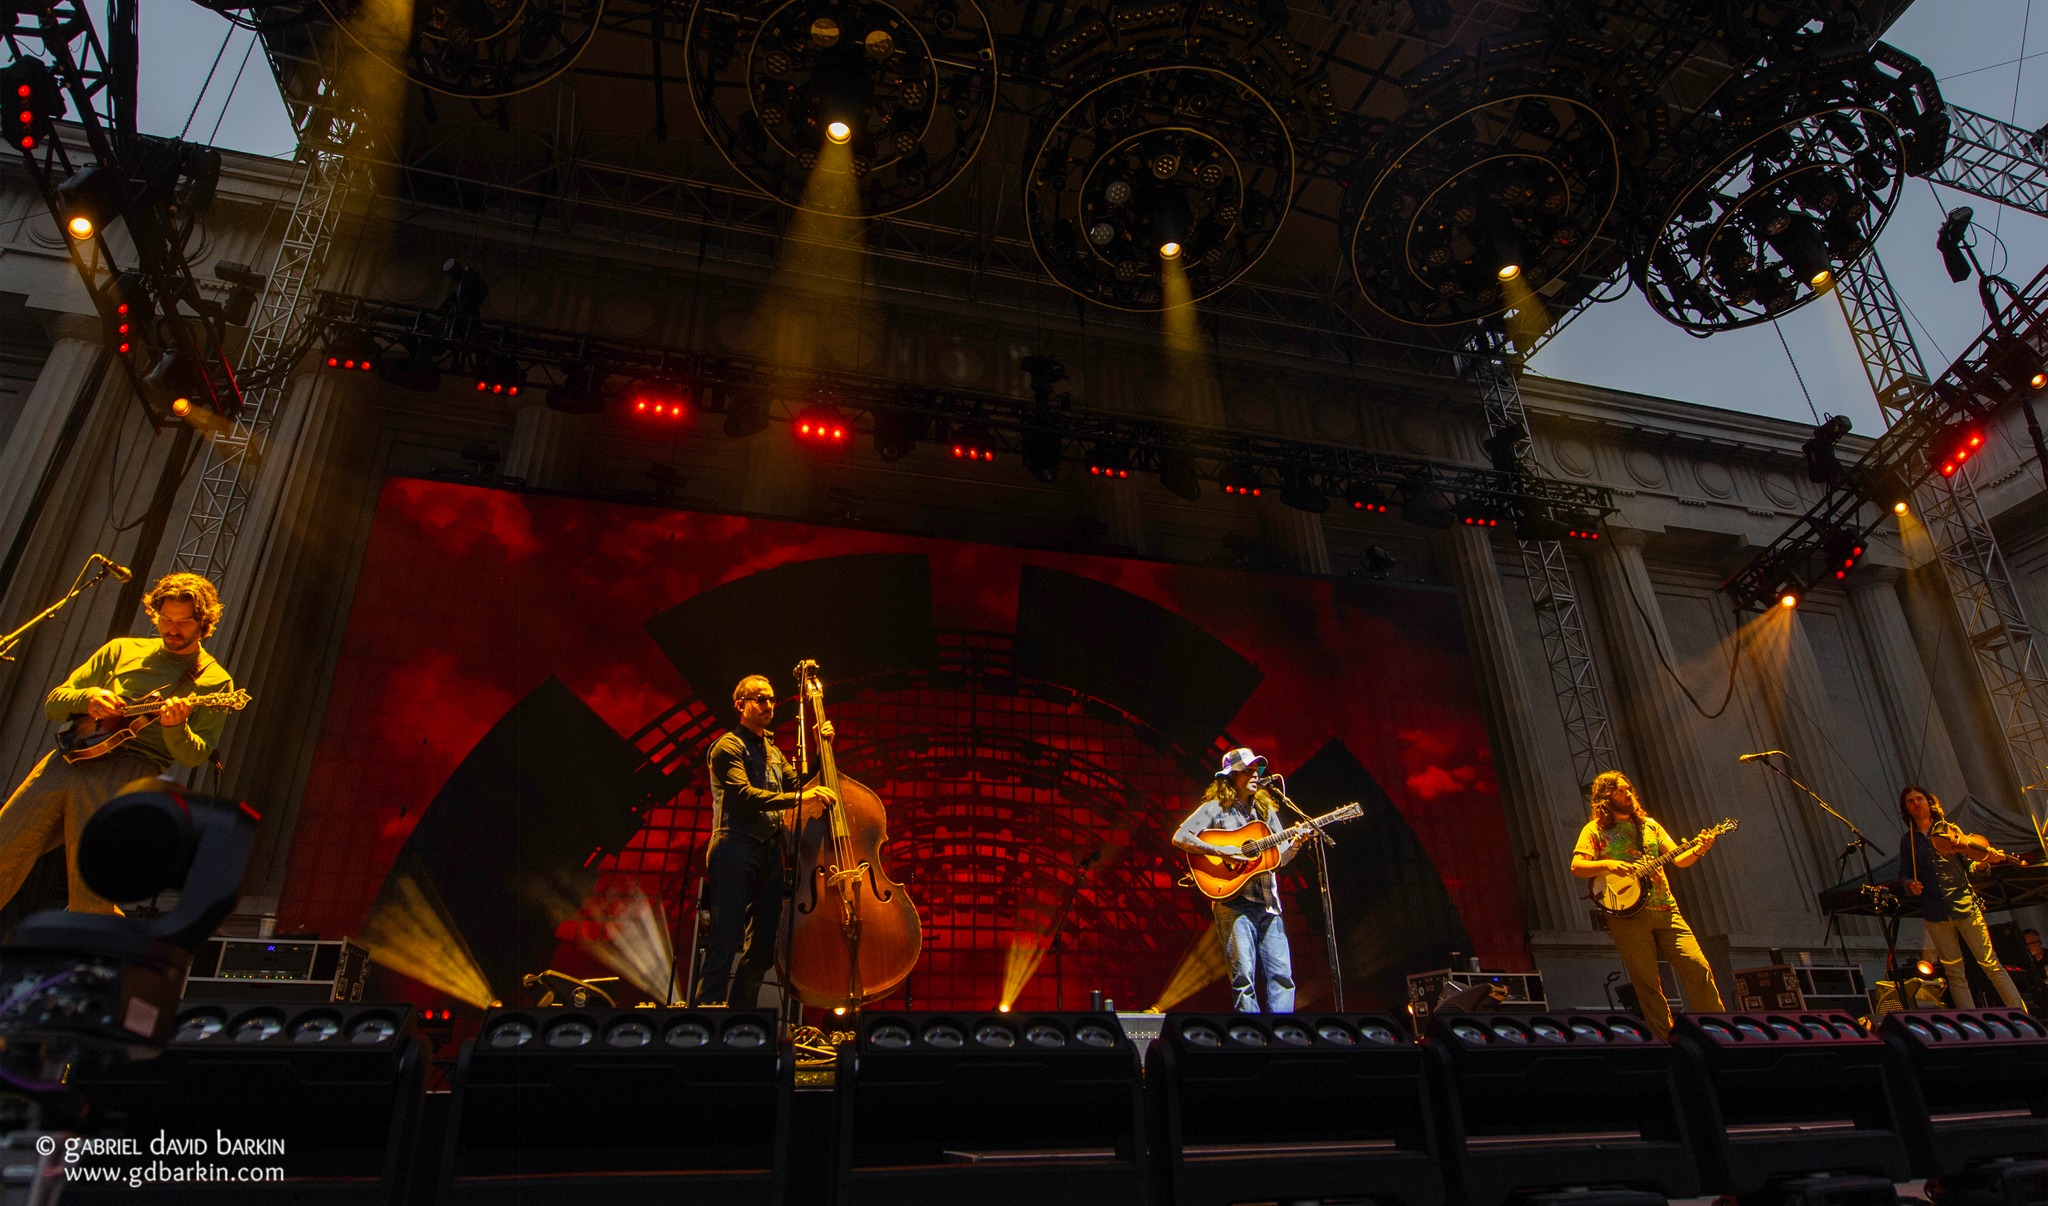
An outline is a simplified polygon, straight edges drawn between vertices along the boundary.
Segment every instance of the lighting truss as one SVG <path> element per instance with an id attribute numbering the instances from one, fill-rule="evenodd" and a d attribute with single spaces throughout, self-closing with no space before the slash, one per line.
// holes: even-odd
<path id="1" fill-rule="evenodd" d="M 1928 178 L 1936 182 L 2010 207 L 2040 215 L 2048 215 L 2048 130 L 2029 131 L 1989 116 L 1950 106 L 1950 148 L 1948 160 Z"/>
<path id="2" fill-rule="evenodd" d="M 1419 483 L 1454 500 L 1474 500 L 1505 508 L 1543 507 L 1603 515 L 1615 510 L 1610 489 L 1310 442 L 1146 420 L 1081 409 L 1049 412 L 1033 401 L 1000 395 L 908 387 L 887 379 L 848 374 L 787 375 L 762 361 L 723 355 L 715 356 L 512 323 L 455 317 L 427 309 L 331 293 L 322 295 L 321 327 L 366 330 L 387 346 L 434 347 L 453 359 L 511 352 L 535 376 L 555 381 L 573 367 L 596 361 L 621 378 L 658 373 L 688 374 L 715 398 L 741 396 L 779 398 L 784 422 L 801 406 L 823 397 L 843 410 L 859 431 L 870 432 L 877 411 L 903 412 L 952 426 L 979 423 L 1001 438 L 1006 449 L 1018 450 L 1027 435 L 1055 434 L 1077 462 L 1095 444 L 1120 444 L 1133 450 L 1133 468 L 1156 473 L 1170 460 L 1192 461 L 1200 477 L 1216 482 L 1224 465 L 1246 465 L 1277 476 L 1285 471 L 1302 474 L 1325 495 L 1341 496 L 1352 482 L 1397 487 Z"/>

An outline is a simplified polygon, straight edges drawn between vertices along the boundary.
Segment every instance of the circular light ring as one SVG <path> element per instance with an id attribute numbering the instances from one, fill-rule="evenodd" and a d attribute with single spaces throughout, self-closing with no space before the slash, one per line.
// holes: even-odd
<path id="1" fill-rule="evenodd" d="M 361 0 L 319 0 L 329 19 L 367 54 L 422 87 L 450 95 L 474 98 L 500 98 L 531 90 L 565 73 L 583 53 L 605 17 L 605 0 L 507 0 L 479 3 L 474 0 L 423 0 L 412 8 L 411 34 L 402 51 L 358 17 L 368 6 Z"/>
<path id="2" fill-rule="evenodd" d="M 218 1009 L 207 1008 L 192 1011 L 180 1017 L 172 1042 L 199 1042 L 212 1040 L 224 1031 L 226 1024 L 225 1012 Z"/>
<path id="3" fill-rule="evenodd" d="M 1303 106 L 1281 93 L 1279 102 L 1233 65 L 1185 62 L 1141 65 L 1082 88 L 1069 103 L 1041 123 L 1024 175 L 1027 227 L 1034 251 L 1054 281 L 1091 301 L 1122 310 L 1149 311 L 1166 308 L 1161 259 L 1172 258 L 1186 276 L 1190 300 L 1200 300 L 1223 288 L 1252 267 L 1269 249 L 1290 208 L 1296 161 L 1295 128 L 1305 123 Z M 1179 254 L 1162 257 L 1162 244 L 1179 243 Z"/>
<path id="4" fill-rule="evenodd" d="M 289 1037 L 292 1042 L 300 1044 L 318 1044 L 334 1039 L 342 1033 L 342 1022 L 339 1014 L 328 1010 L 318 1010 L 294 1019 L 289 1026 Z"/>
<path id="5" fill-rule="evenodd" d="M 1908 164 L 1908 138 L 1894 118 L 1885 97 L 1903 86 L 1868 68 L 1841 80 L 1814 82 L 1786 74 L 1776 88 L 1751 88 L 1744 108 L 1724 118 L 1706 146 L 1667 172 L 1661 216 L 1630 267 L 1636 284 L 1665 319 L 1692 332 L 1709 333 L 1772 321 L 1820 296 L 1786 250 L 1792 239 L 1765 233 L 1785 220 L 1810 226 L 1824 247 L 1833 279 L 1867 254 L 1897 206 Z"/>
<path id="6" fill-rule="evenodd" d="M 726 160 L 746 179 L 785 204 L 805 209 L 805 190 L 831 123 L 844 120 L 864 216 L 896 213 L 930 198 L 956 179 L 977 153 L 993 117 L 999 77 L 990 22 L 974 0 L 858 0 L 842 5 L 816 0 L 791 0 L 775 7 L 696 5 L 684 41 L 691 93 L 698 115 Z M 813 32 L 828 15 L 834 27 L 826 38 Z"/>
<path id="7" fill-rule="evenodd" d="M 1377 173 L 1348 187 L 1340 220 L 1349 243 L 1354 280 L 1366 301 L 1386 317 L 1410 326 L 1449 327 L 1500 314 L 1523 289 L 1536 293 L 1576 265 L 1607 221 L 1620 195 L 1622 142 L 1635 134 L 1632 125 L 1617 130 L 1611 115 L 1629 111 L 1621 98 L 1559 69 L 1525 69 L 1473 76 L 1412 110 L 1383 135 L 1377 153 L 1364 159 Z M 1495 230 L 1518 247 L 1513 273 L 1504 273 Z"/>

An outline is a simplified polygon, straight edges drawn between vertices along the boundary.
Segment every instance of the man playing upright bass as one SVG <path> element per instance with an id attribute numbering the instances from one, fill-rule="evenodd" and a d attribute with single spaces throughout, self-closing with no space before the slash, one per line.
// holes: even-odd
<path id="1" fill-rule="evenodd" d="M 108 720 L 153 694 L 170 700 L 133 737 L 105 754 L 73 762 L 57 751 L 46 754 L 0 809 L 0 900 L 12 900 L 39 856 L 61 845 L 66 847 L 70 909 L 81 912 L 116 913 L 116 906 L 91 891 L 80 877 L 76 858 L 77 842 L 88 818 L 132 780 L 162 775 L 174 763 L 191 768 L 205 764 L 225 725 L 226 713 L 214 707 L 196 708 L 178 697 L 225 693 L 233 690 L 231 675 L 202 647 L 221 619 L 222 607 L 214 586 L 200 574 L 174 573 L 161 578 L 144 596 L 143 605 L 158 634 L 153 638 L 125 637 L 110 641 L 46 696 L 46 714 L 55 721 L 82 715 L 96 721 Z"/>

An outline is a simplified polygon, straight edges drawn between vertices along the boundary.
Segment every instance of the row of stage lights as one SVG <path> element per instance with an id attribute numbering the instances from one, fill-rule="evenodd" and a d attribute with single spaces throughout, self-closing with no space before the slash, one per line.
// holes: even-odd
<path id="1" fill-rule="evenodd" d="M 1362 480 L 1346 483 L 1331 498 L 1307 472 L 1285 471 L 1276 476 L 1251 463 L 1225 460 L 1215 474 L 1224 495 L 1258 500 L 1274 489 L 1288 507 L 1321 514 L 1335 504 L 1361 514 L 1398 514 L 1406 521 L 1435 531 L 1458 526 L 1513 527 L 1519 539 L 1598 541 L 1598 515 L 1589 512 L 1549 515 L 1540 507 L 1468 498 L 1450 504 L 1442 487 L 1422 478 L 1392 486 Z M 733 439 L 750 437 L 769 426 L 768 408 L 761 400 L 707 404 L 702 384 L 684 375 L 638 378 L 616 394 L 618 411 L 633 422 L 677 428 L 708 411 L 723 415 L 723 433 Z M 1007 447 L 990 425 L 970 419 L 953 423 L 905 411 L 874 410 L 871 439 L 875 453 L 887 463 L 902 459 L 922 443 L 936 444 L 955 461 L 991 467 Z M 1147 465 L 1131 445 L 1115 440 L 1080 441 L 1081 461 L 1091 479 L 1128 482 L 1137 470 L 1154 474 L 1167 489 L 1191 502 L 1199 497 L 1201 475 L 1192 454 L 1169 452 Z M 342 328 L 329 337 L 322 360 L 327 368 L 352 373 L 384 372 L 395 381 L 431 390 L 439 384 L 438 368 L 415 380 L 401 366 L 387 365 L 374 339 L 358 329 Z M 849 451 L 858 432 L 855 416 L 828 401 L 802 406 L 790 421 L 791 439 L 819 456 L 832 457 Z M 1049 485 L 1060 478 L 1070 439 L 1053 430 L 1027 429 L 1014 438 L 1015 455 L 1032 476 Z M 561 384 L 545 387 L 549 406 L 572 413 L 600 413 L 612 397 L 597 366 L 572 369 Z M 471 362 L 469 379 L 473 393 L 516 399 L 526 390 L 526 380 L 515 360 L 504 357 Z"/>

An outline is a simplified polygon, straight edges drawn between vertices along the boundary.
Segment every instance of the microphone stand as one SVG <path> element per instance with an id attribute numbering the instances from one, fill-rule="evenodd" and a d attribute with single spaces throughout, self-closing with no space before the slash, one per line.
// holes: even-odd
<path id="1" fill-rule="evenodd" d="M 32 629 L 55 614 L 86 591 L 95 587 L 113 572 L 114 563 L 96 552 L 81 569 L 70 590 L 65 596 L 11 632 L 0 635 L 0 661 L 12 661 L 12 652 Z M 90 580 L 85 580 L 85 574 L 97 565 L 97 571 Z"/>
<path id="2" fill-rule="evenodd" d="M 1866 885 L 1874 887 L 1876 883 L 1869 854 L 1867 837 L 1856 825 L 1805 784 L 1767 759 L 1757 760 L 1806 795 L 1849 830 L 1853 837 L 1844 849 L 1839 865 L 1845 866 L 1851 850 L 1861 857 Z M 1898 985 L 1896 939 L 1899 917 L 1879 914 L 1880 929 L 1885 941 L 1887 953 L 1886 972 L 1893 983 Z M 1838 940 L 1842 943 L 1844 963 L 1848 963 L 1845 940 L 1837 929 Z M 1832 912 L 1829 917 L 1829 926 L 1835 925 Z"/>
<path id="3" fill-rule="evenodd" d="M 1063 949 L 1061 942 L 1067 921 L 1080 891 L 1085 874 L 1102 856 L 1098 848 L 1076 864 L 1076 875 L 1063 900 L 1049 938 L 1048 951 L 1054 959 L 1055 993 L 1055 1012 L 1063 1012 Z"/>
<path id="4" fill-rule="evenodd" d="M 782 998 L 779 1009 L 786 1033 L 802 1025 L 802 1005 L 797 999 L 793 984 L 795 911 L 804 824 L 803 791 L 809 776 L 809 751 L 804 720 L 805 698 L 803 667 L 800 663 L 797 669 L 796 725 L 798 793 L 799 801 L 787 826 L 784 854 L 784 903 L 781 917 L 783 961 L 778 968 Z"/>
<path id="5" fill-rule="evenodd" d="M 1340 1012 L 1344 1010 L 1344 992 L 1330 877 L 1327 862 L 1327 849 L 1335 843 L 1319 824 L 1286 795 L 1284 776 L 1275 775 L 1266 786 L 1289 810 L 1308 824 L 1317 864 L 1320 897 L 1324 919 L 1326 954 L 1333 991 L 1333 1008 Z"/>

